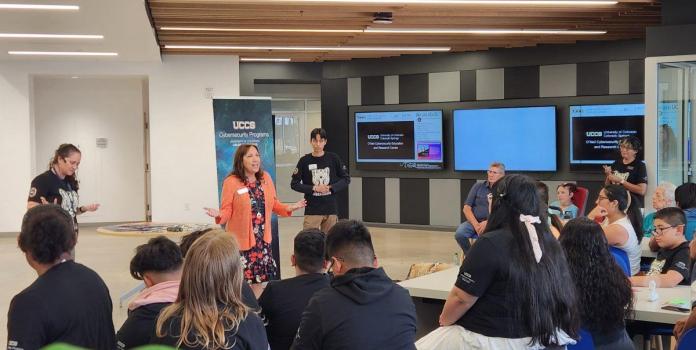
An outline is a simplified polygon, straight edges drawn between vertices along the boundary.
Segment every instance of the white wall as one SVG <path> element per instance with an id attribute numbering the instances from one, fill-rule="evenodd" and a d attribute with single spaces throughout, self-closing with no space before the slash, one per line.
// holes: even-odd
<path id="1" fill-rule="evenodd" d="M 19 230 L 32 175 L 33 143 L 31 125 L 30 81 L 33 76 L 58 75 L 70 76 L 75 75 L 97 77 L 147 77 L 149 81 L 150 136 L 151 141 L 152 211 L 154 221 L 201 222 L 210 222 L 200 207 L 216 205 L 217 197 L 212 101 L 205 97 L 205 88 L 213 88 L 215 96 L 234 97 L 239 95 L 239 72 L 237 56 L 164 56 L 162 63 L 76 62 L 10 62 L 0 64 L 0 157 L 5 165 L 4 179 L 6 184 L 6 193 L 0 201 L 0 232 L 14 232 Z M 37 164 L 42 157 L 36 156 Z M 88 195 L 81 190 L 81 195 Z"/>
<path id="2" fill-rule="evenodd" d="M 145 220 L 145 188 L 143 105 L 142 79 L 134 77 L 112 78 L 36 77 L 33 83 L 34 133 L 36 156 L 35 174 L 45 171 L 57 145 L 64 143 L 73 143 L 81 149 L 82 159 L 78 175 L 80 182 L 80 204 L 101 203 L 101 208 L 96 212 L 80 216 L 80 222 L 113 222 Z M 96 148 L 96 138 L 107 138 L 107 148 Z"/>

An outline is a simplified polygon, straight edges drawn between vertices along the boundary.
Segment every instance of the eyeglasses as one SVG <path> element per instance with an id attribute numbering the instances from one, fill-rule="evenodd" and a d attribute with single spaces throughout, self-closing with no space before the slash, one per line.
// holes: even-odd
<path id="1" fill-rule="evenodd" d="M 609 198 L 605 196 L 599 195 L 598 196 L 598 200 L 600 200 L 604 199 L 609 200 Z"/>
<path id="2" fill-rule="evenodd" d="M 489 170 L 488 169 L 487 173 L 492 174 L 501 174 L 503 173 L 499 171 Z"/>
<path id="3" fill-rule="evenodd" d="M 677 225 L 675 226 L 657 227 L 654 228 L 651 232 L 653 235 L 657 237 L 663 235 L 665 230 L 672 228 L 674 228 L 683 225 Z"/>

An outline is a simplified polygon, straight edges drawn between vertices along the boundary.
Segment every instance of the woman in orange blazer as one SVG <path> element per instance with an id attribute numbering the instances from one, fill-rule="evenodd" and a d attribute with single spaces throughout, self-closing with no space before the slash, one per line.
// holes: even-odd
<path id="1" fill-rule="evenodd" d="M 272 235 L 270 222 L 273 211 L 281 216 L 290 216 L 292 211 L 306 206 L 305 199 L 289 205 L 282 204 L 278 199 L 270 175 L 262 170 L 260 156 L 256 145 L 246 144 L 238 147 L 235 153 L 232 171 L 224 181 L 221 198 L 221 209 L 205 208 L 206 212 L 209 216 L 214 217 L 217 224 L 224 224 L 227 232 L 231 233 L 237 240 L 241 252 L 245 280 L 253 286 L 257 285 L 260 292 L 260 283 L 277 278 L 277 263 L 273 258 L 271 247 Z"/>

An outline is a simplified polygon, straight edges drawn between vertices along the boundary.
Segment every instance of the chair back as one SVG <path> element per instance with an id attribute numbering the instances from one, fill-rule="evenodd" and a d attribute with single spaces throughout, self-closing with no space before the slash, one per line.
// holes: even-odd
<path id="1" fill-rule="evenodd" d="M 696 349 L 696 328 L 692 328 L 685 332 L 681 337 L 677 345 L 676 350 L 691 350 Z"/>
<path id="2" fill-rule="evenodd" d="M 590 332 L 583 328 L 581 328 L 579 332 L 579 339 L 575 345 L 568 345 L 567 348 L 569 350 L 594 350 L 594 345 L 592 336 Z"/>
<path id="3" fill-rule="evenodd" d="M 622 269 L 625 272 L 626 276 L 630 277 L 631 276 L 631 272 L 629 260 L 627 253 L 625 251 L 613 246 L 609 248 L 612 255 L 613 255 L 617 263 Z"/>
<path id="4" fill-rule="evenodd" d="M 589 190 L 584 187 L 577 186 L 577 190 L 574 194 L 571 200 L 578 208 L 578 217 L 585 215 L 585 211 L 589 194 Z"/>

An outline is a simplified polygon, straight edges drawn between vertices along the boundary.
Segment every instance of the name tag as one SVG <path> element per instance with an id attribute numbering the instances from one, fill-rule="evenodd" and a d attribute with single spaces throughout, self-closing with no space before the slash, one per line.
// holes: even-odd
<path id="1" fill-rule="evenodd" d="M 317 168 L 317 164 L 309 164 L 308 167 L 309 170 L 316 170 Z"/>
<path id="2" fill-rule="evenodd" d="M 248 192 L 248 188 L 244 187 L 245 188 L 241 188 L 237 190 L 237 193 L 240 194 L 240 195 Z"/>

